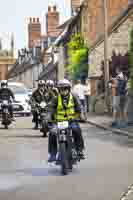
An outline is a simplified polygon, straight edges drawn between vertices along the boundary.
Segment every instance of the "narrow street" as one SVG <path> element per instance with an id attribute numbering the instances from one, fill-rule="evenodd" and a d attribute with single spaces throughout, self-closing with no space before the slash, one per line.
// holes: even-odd
<path id="1" fill-rule="evenodd" d="M 86 160 L 82 161 L 77 167 L 75 167 L 73 172 L 67 176 L 62 177 L 60 174 L 60 168 L 54 165 L 48 165 L 47 160 L 47 139 L 42 138 L 40 132 L 31 129 L 32 126 L 30 118 L 17 118 L 16 125 L 8 130 L 0 129 L 0 144 L 1 148 L 0 155 L 0 200 L 30 200 L 28 199 L 36 200 L 41 200 L 45 199 L 49 200 L 53 199 L 62 200 L 69 200 L 73 199 L 80 200 L 120 200 L 123 194 L 128 190 L 128 186 L 133 185 L 133 161 L 132 157 L 133 153 L 133 139 L 129 139 L 125 136 L 116 135 L 96 128 L 87 124 L 82 125 L 84 137 L 86 145 Z"/>

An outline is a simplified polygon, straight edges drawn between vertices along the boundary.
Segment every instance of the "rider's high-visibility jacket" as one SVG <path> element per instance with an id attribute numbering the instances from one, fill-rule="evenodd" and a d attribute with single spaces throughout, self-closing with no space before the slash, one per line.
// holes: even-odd
<path id="1" fill-rule="evenodd" d="M 62 121 L 75 119 L 76 118 L 76 114 L 75 109 L 74 100 L 72 95 L 71 93 L 69 99 L 66 109 L 64 109 L 62 101 L 62 99 L 61 95 L 58 95 L 58 101 L 57 110 L 55 118 L 57 121 Z"/>

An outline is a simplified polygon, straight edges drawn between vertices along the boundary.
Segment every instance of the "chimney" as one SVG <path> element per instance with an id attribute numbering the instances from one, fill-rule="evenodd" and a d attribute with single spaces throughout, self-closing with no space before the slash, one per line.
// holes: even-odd
<path id="1" fill-rule="evenodd" d="M 57 28 L 59 25 L 59 11 L 58 13 L 57 8 L 58 7 L 54 6 L 51 8 L 50 6 L 50 13 L 49 11 L 49 7 L 48 9 L 48 13 L 46 15 L 46 31 L 48 36 L 52 37 L 56 37 L 58 36 L 58 32 L 59 32 L 57 29 Z"/>
<path id="2" fill-rule="evenodd" d="M 73 16 L 75 12 L 77 12 L 81 4 L 81 0 L 71 0 L 71 6 L 72 14 Z"/>
<path id="3" fill-rule="evenodd" d="M 39 21 L 39 17 L 33 17 L 35 18 L 30 18 L 30 21 L 28 25 L 28 46 L 29 48 L 33 48 L 35 46 L 35 42 L 38 40 L 40 40 L 41 36 L 41 25 Z"/>
<path id="4" fill-rule="evenodd" d="M 57 5 L 53 6 L 53 11 L 56 12 L 57 8 L 56 6 Z"/>
<path id="5" fill-rule="evenodd" d="M 51 12 L 51 6 L 48 6 L 48 12 Z"/>
<path id="6" fill-rule="evenodd" d="M 32 18 L 30 16 L 30 23 L 32 23 Z"/>

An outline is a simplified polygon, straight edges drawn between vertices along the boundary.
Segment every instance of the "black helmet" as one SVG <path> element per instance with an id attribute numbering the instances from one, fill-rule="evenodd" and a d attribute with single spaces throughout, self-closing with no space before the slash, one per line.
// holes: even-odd
<path id="1" fill-rule="evenodd" d="M 43 87 L 45 85 L 45 81 L 43 80 L 39 80 L 38 83 L 38 87 Z"/>
<path id="2" fill-rule="evenodd" d="M 8 85 L 8 84 L 7 80 L 2 80 L 1 83 L 1 87 L 7 87 Z"/>

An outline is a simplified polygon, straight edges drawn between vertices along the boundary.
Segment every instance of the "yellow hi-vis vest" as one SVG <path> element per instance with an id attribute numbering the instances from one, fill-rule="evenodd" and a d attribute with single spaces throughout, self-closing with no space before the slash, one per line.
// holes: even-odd
<path id="1" fill-rule="evenodd" d="M 61 95 L 58 95 L 58 103 L 56 116 L 56 120 L 59 121 L 64 121 L 74 119 L 76 118 L 76 115 L 74 107 L 74 102 L 73 97 L 70 93 L 69 101 L 66 109 L 65 111 L 62 104 L 62 100 Z"/>

